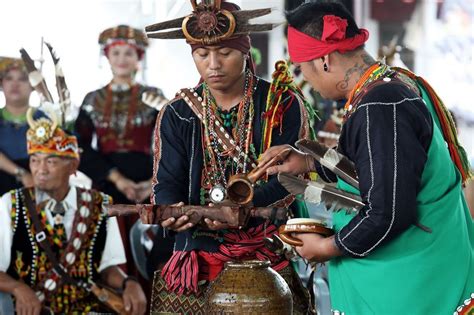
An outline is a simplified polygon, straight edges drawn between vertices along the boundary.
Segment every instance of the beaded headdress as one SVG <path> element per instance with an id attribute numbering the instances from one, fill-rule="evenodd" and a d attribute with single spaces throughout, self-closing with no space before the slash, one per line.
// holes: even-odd
<path id="1" fill-rule="evenodd" d="M 145 29 L 149 38 L 166 39 L 185 39 L 190 44 L 214 45 L 225 40 L 255 32 L 268 31 L 273 29 L 276 25 L 271 23 L 261 24 L 250 24 L 248 20 L 266 15 L 271 13 L 271 8 L 252 10 L 237 10 L 233 11 L 224 9 L 223 6 L 224 2 L 220 0 L 203 0 L 198 4 L 196 0 L 191 0 L 193 12 L 187 16 L 147 26 Z"/>
<path id="2" fill-rule="evenodd" d="M 27 151 L 29 155 L 36 153 L 44 153 L 64 157 L 79 159 L 79 149 L 78 142 L 76 137 L 68 134 L 59 127 L 65 123 L 65 113 L 70 103 L 69 92 L 66 85 L 63 73 L 59 64 L 59 60 L 50 45 L 46 44 L 51 54 L 56 70 L 56 83 L 60 101 L 59 110 L 52 109 L 43 111 L 49 117 L 42 117 L 38 119 L 34 119 L 34 113 L 36 109 L 32 107 L 29 108 L 26 116 L 29 127 L 27 134 Z M 33 61 L 25 49 L 21 49 L 20 52 L 28 73 L 30 83 L 39 94 L 43 104 L 46 103 L 54 103 L 51 94 L 48 89 L 46 82 L 40 71 L 36 67 Z M 59 117 L 58 113 L 62 114 Z"/>
<path id="3" fill-rule="evenodd" d="M 119 26 L 112 27 L 105 30 L 99 35 L 98 43 L 99 43 L 106 54 L 108 48 L 112 45 L 122 43 L 128 44 L 135 47 L 139 53 L 140 57 L 148 45 L 148 40 L 145 34 L 142 30 L 125 25 L 117 25 Z"/>
<path id="4" fill-rule="evenodd" d="M 7 72 L 13 69 L 19 69 L 26 72 L 25 64 L 24 63 L 21 59 L 17 58 L 5 57 L 0 57 L 0 81 L 3 79 Z"/>

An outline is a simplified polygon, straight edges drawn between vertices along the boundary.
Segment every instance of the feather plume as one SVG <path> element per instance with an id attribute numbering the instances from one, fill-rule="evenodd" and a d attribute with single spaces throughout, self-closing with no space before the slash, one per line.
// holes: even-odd
<path id="1" fill-rule="evenodd" d="M 293 195 L 303 195 L 304 200 L 316 204 L 324 202 L 327 208 L 336 212 L 342 210 L 349 212 L 358 212 L 364 205 L 364 204 L 359 196 L 345 192 L 328 184 L 316 181 L 309 181 L 287 174 L 279 174 L 278 177 L 279 182 Z"/>
<path id="2" fill-rule="evenodd" d="M 154 32 L 159 31 L 164 29 L 177 28 L 181 28 L 184 17 L 180 17 L 175 19 L 163 22 L 156 23 L 145 27 L 145 31 L 148 32 Z"/>
<path id="3" fill-rule="evenodd" d="M 33 61 L 27 52 L 23 47 L 20 51 L 21 56 L 26 66 L 30 83 L 33 87 L 40 95 L 42 101 L 46 101 L 52 103 L 54 102 L 45 80 L 41 73 L 36 67 Z"/>
<path id="4" fill-rule="evenodd" d="M 278 26 L 279 26 L 279 24 L 267 23 L 265 24 L 252 24 L 244 25 L 240 28 L 235 31 L 234 35 L 245 35 L 249 33 L 250 32 L 256 32 L 269 31 L 273 29 Z"/>
<path id="5" fill-rule="evenodd" d="M 61 113 L 61 120 L 59 124 L 64 125 L 66 121 L 66 114 L 71 104 L 70 93 L 67 87 L 63 71 L 59 61 L 60 60 L 57 56 L 51 45 L 49 43 L 45 43 L 45 44 L 50 52 L 55 67 L 56 85 L 59 97 Z"/>
<path id="6" fill-rule="evenodd" d="M 359 190 L 359 183 L 354 163 L 340 153 L 333 149 L 326 147 L 318 142 L 305 139 L 302 139 L 296 142 L 296 147 L 306 153 L 312 156 L 322 165 L 330 170 L 349 184 Z"/>
<path id="7" fill-rule="evenodd" d="M 247 21 L 251 19 L 267 15 L 271 13 L 273 9 L 269 8 L 264 8 L 262 9 L 248 10 L 244 10 L 232 11 L 232 13 L 234 17 L 237 21 Z"/>
<path id="8" fill-rule="evenodd" d="M 175 30 L 173 31 L 163 32 L 147 33 L 147 37 L 149 38 L 164 39 L 180 39 L 185 38 L 185 36 L 182 30 Z"/>

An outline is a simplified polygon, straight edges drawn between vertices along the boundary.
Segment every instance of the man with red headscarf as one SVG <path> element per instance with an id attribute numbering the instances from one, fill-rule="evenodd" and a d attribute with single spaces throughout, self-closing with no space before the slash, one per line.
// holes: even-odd
<path id="1" fill-rule="evenodd" d="M 310 233 L 296 235 L 305 245 L 295 248 L 303 257 L 321 262 L 329 261 L 329 274 L 332 309 L 339 314 L 456 314 L 462 310 L 457 305 L 473 303 L 474 297 L 474 227 L 462 191 L 462 184 L 470 177 L 464 151 L 457 141 L 452 119 L 441 101 L 427 82 L 404 69 L 392 68 L 381 62 L 376 62 L 363 47 L 369 32 L 358 28 L 351 15 L 339 3 L 306 3 L 288 14 L 288 42 L 290 57 L 300 67 L 306 79 L 324 97 L 331 99 L 347 99 L 345 119 L 340 137 L 338 150 L 354 162 L 358 177 L 358 190 L 314 161 L 310 156 L 294 149 L 283 164 L 268 169 L 269 174 L 280 172 L 296 174 L 316 169 L 325 180 L 336 181 L 339 188 L 360 195 L 365 205 L 357 214 L 341 211 L 333 215 L 335 235 L 327 238 Z M 269 149 L 261 159 L 262 164 L 279 152 L 282 146 Z"/>
<path id="2" fill-rule="evenodd" d="M 235 5 L 224 1 L 219 7 L 209 4 L 196 5 L 188 23 L 184 23 L 182 36 L 191 44 L 192 56 L 203 82 L 189 91 L 203 111 L 198 115 L 193 111 L 190 97 L 180 92 L 177 97 L 163 108 L 158 117 L 155 132 L 155 174 L 152 199 L 154 203 L 164 205 L 183 203 L 191 205 L 205 205 L 224 201 L 228 179 L 233 174 L 246 173 L 255 167 L 259 155 L 271 144 L 293 144 L 298 139 L 309 137 L 309 127 L 308 114 L 301 98 L 301 94 L 289 84 L 288 91 L 273 98 L 268 97 L 271 85 L 254 74 L 253 65 L 249 52 L 251 46 L 249 35 L 236 33 L 245 25 L 236 25 L 234 34 L 229 27 L 229 13 L 240 9 Z M 274 222 L 253 217 L 244 229 L 234 230 L 219 222 L 206 219 L 207 227 L 194 226 L 186 215 L 176 219 L 169 219 L 163 222 L 162 226 L 177 232 L 174 253 L 162 270 L 155 273 L 151 311 L 162 312 L 204 314 L 204 290 L 220 273 L 226 261 L 248 259 L 269 260 L 273 268 L 280 273 L 287 282 L 293 294 L 294 314 L 306 314 L 312 312 L 307 294 L 288 260 L 271 252 L 264 247 L 263 238 L 276 233 L 277 227 Z M 257 183 L 252 203 L 258 207 L 288 207 L 294 199 L 281 185 L 274 176 Z M 212 25 L 212 21 L 220 21 L 219 25 Z"/>

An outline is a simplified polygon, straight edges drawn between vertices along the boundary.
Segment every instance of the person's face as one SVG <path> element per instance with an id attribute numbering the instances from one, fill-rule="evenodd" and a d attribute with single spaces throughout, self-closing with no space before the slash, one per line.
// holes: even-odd
<path id="1" fill-rule="evenodd" d="M 29 163 L 31 172 L 35 186 L 36 187 L 46 192 L 54 192 L 61 188 L 67 187 L 69 182 L 69 177 L 76 172 L 78 166 L 78 162 L 76 159 L 60 157 L 42 153 L 36 153 L 32 155 L 31 154 Z"/>
<path id="2" fill-rule="evenodd" d="M 23 71 L 19 69 L 12 69 L 7 72 L 2 81 L 2 87 L 5 97 L 7 103 L 23 103 L 27 104 L 29 100 L 30 95 L 32 91 L 32 88 L 30 84 L 28 79 L 28 75 Z"/>
<path id="3" fill-rule="evenodd" d="M 242 76 L 245 70 L 246 59 L 243 53 L 238 50 L 226 47 L 212 46 L 206 46 L 208 47 L 196 49 L 193 53 L 193 58 L 197 69 L 200 75 L 210 88 L 218 90 L 227 90 L 237 82 Z"/>
<path id="4" fill-rule="evenodd" d="M 112 45 L 108 51 L 107 57 L 109 61 L 112 71 L 113 75 L 119 77 L 130 77 L 137 71 L 139 62 L 139 58 L 137 50 L 133 46 L 126 44 L 119 45 Z"/>

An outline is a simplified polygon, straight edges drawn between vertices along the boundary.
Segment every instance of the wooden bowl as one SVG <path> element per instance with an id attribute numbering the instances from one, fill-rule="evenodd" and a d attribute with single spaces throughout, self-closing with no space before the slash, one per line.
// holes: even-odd
<path id="1" fill-rule="evenodd" d="M 297 218 L 288 220 L 286 224 L 279 227 L 279 235 L 282 240 L 286 243 L 290 245 L 298 247 L 303 246 L 303 242 L 299 239 L 296 238 L 291 235 L 293 233 L 316 233 L 326 237 L 333 235 L 334 231 L 326 226 L 327 225 L 320 220 L 308 218 Z"/>

